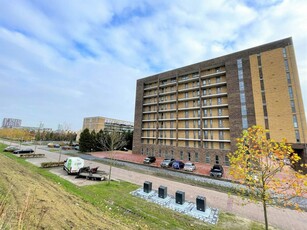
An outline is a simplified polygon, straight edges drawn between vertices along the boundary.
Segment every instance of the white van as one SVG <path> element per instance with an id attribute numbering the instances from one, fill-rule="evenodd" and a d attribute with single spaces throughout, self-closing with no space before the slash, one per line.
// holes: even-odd
<path id="1" fill-rule="evenodd" d="M 68 157 L 65 161 L 63 168 L 68 174 L 73 174 L 78 173 L 79 169 L 84 167 L 84 160 L 78 157 Z"/>

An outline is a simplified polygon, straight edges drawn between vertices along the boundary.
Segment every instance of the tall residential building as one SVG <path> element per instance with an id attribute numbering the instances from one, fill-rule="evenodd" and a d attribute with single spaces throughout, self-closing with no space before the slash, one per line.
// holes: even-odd
<path id="1" fill-rule="evenodd" d="M 133 131 L 133 123 L 128 121 L 119 120 L 110 118 L 103 117 L 97 116 L 99 117 L 90 117 L 84 118 L 83 125 L 83 130 L 87 128 L 91 131 L 94 130 L 97 132 L 101 131 L 99 130 L 108 131 L 113 131 L 113 130 L 122 132 L 123 131 Z"/>
<path id="2" fill-rule="evenodd" d="M 301 156 L 306 157 L 305 149 L 307 141 L 306 121 L 299 80 L 293 45 L 291 37 L 281 40 L 213 59 L 194 64 L 137 80 L 133 149 L 133 153 L 137 153 L 167 157 L 173 157 L 184 160 L 209 163 L 229 164 L 227 154 L 236 149 L 236 140 L 244 129 L 256 124 L 270 130 L 268 137 L 277 140 L 286 139 Z"/>
<path id="3" fill-rule="evenodd" d="M 5 118 L 3 119 L 2 128 L 17 128 L 21 126 L 21 124 L 22 120 L 20 119 L 9 118 Z"/>

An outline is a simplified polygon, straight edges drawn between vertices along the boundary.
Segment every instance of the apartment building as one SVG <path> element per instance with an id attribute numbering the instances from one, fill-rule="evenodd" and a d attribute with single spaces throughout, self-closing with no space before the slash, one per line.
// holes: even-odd
<path id="1" fill-rule="evenodd" d="M 133 122 L 126 121 L 109 118 L 97 116 L 98 117 L 90 117 L 84 118 L 83 125 L 83 131 L 86 127 L 87 128 L 91 131 L 94 130 L 97 132 L 101 131 L 99 130 L 108 131 L 120 131 L 118 132 L 127 131 L 133 131 Z"/>
<path id="2" fill-rule="evenodd" d="M 291 37 L 281 40 L 213 59 L 194 64 L 137 80 L 134 130 L 133 153 L 163 157 L 172 157 L 186 161 L 204 162 L 212 164 L 217 163 L 225 165 L 229 165 L 227 154 L 236 149 L 236 140 L 244 129 L 256 124 L 270 130 L 268 137 L 276 140 L 287 139 L 301 156 L 306 157 L 305 149 L 306 137 L 306 121 L 292 39 Z"/>

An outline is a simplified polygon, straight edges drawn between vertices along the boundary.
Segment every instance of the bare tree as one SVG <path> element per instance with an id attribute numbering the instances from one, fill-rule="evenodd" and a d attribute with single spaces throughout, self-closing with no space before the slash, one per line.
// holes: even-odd
<path id="1" fill-rule="evenodd" d="M 114 131 L 108 132 L 104 132 L 97 136 L 97 140 L 98 142 L 101 146 L 100 148 L 105 151 L 109 151 L 109 158 L 111 159 L 109 171 L 109 184 L 111 179 L 112 163 L 113 159 L 114 161 L 113 152 L 115 150 L 119 150 L 126 146 L 127 142 L 124 135 L 121 134 L 123 133 L 117 132 L 113 130 Z"/>

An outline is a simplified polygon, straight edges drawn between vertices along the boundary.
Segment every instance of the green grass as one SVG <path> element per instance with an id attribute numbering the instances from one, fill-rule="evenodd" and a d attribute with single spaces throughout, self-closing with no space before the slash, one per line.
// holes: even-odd
<path id="1" fill-rule="evenodd" d="M 150 229 L 239 229 L 264 229 L 261 224 L 254 222 L 248 222 L 248 226 L 241 223 L 234 215 L 227 213 L 221 213 L 218 224 L 214 226 L 197 220 L 188 216 L 184 215 L 178 213 L 160 206 L 130 195 L 130 192 L 135 190 L 140 187 L 127 182 L 115 182 L 107 183 L 103 182 L 95 185 L 79 187 L 50 172 L 46 169 L 39 168 L 10 153 L 3 153 L 8 157 L 23 165 L 35 173 L 39 174 L 64 188 L 66 191 L 79 197 L 85 201 L 99 208 L 103 212 L 124 223 L 142 226 L 146 226 Z M 0 144 L 0 153 L 6 145 Z"/>

